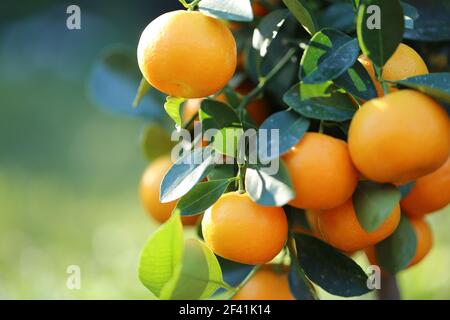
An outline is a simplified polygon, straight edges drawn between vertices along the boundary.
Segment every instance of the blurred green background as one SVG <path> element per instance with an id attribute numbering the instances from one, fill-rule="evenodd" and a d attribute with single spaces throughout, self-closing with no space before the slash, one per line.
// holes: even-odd
<path id="1" fill-rule="evenodd" d="M 136 267 L 140 250 L 147 238 L 157 226 L 146 215 L 140 205 L 138 194 L 138 183 L 146 164 L 139 145 L 139 134 L 145 124 L 156 117 L 130 117 L 102 111 L 92 90 L 94 65 L 106 47 L 135 47 L 140 33 L 147 23 L 162 12 L 182 7 L 175 1 L 142 0 L 124 1 L 78 1 L 82 14 L 82 29 L 71 31 L 66 28 L 66 9 L 70 2 L 45 0 L 39 1 L 11 0 L 0 3 L 0 299 L 148 299 L 153 297 L 137 280 Z M 427 259 L 417 266 L 399 276 L 403 297 L 417 299 L 450 299 L 450 211 L 429 216 L 435 235 L 435 245 Z M 81 290 L 69 290 L 66 285 L 68 275 L 65 271 L 69 265 L 78 265 L 81 269 Z M 115 100 L 115 92 L 111 92 L 112 104 L 121 102 L 124 109 L 131 108 L 132 97 L 125 95 L 127 103 Z M 148 113 L 159 114 L 163 106 L 147 104 Z M 133 90 L 137 87 L 139 80 L 138 76 L 133 81 Z M 361 255 L 357 260 L 366 263 Z M 324 293 L 323 298 L 333 298 Z"/>

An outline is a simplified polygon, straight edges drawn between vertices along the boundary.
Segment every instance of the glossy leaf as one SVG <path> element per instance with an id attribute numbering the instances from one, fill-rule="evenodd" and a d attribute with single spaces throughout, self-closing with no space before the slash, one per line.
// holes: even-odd
<path id="1" fill-rule="evenodd" d="M 317 31 L 317 24 L 313 15 L 310 9 L 306 5 L 304 0 L 283 0 L 284 3 L 289 10 L 308 33 L 313 34 Z"/>
<path id="2" fill-rule="evenodd" d="M 383 270 L 393 274 L 405 269 L 410 263 L 414 257 L 416 252 L 417 241 L 414 229 L 408 219 L 402 215 L 399 225 L 393 234 L 375 246 L 375 252 L 377 261 Z"/>
<path id="3" fill-rule="evenodd" d="M 151 235 L 144 247 L 140 257 L 138 269 L 139 278 L 143 285 L 151 291 L 155 295 L 159 297 L 167 284 L 177 272 L 177 268 L 181 261 L 183 253 L 183 233 L 181 220 L 179 214 L 175 213 L 170 219 Z"/>
<path id="4" fill-rule="evenodd" d="M 346 91 L 354 96 L 364 100 L 368 100 L 378 97 L 377 92 L 374 84 L 370 76 L 367 71 L 357 59 L 355 64 L 347 70 L 340 76 L 332 81 L 338 86 L 346 90 Z"/>
<path id="5" fill-rule="evenodd" d="M 271 175 L 267 173 L 267 169 L 259 167 L 253 168 L 247 168 L 245 178 L 246 191 L 255 202 L 264 206 L 282 206 L 286 204 L 295 197 L 295 195 L 289 175 L 286 168 L 281 159 L 280 158 L 278 173 Z"/>
<path id="6" fill-rule="evenodd" d="M 394 209 L 398 205 L 401 198 L 401 194 L 398 188 L 391 184 L 380 184 L 369 181 L 360 181 L 352 199 L 355 212 L 359 222 L 364 229 L 369 232 L 372 232 L 378 229 L 386 220 Z"/>
<path id="7" fill-rule="evenodd" d="M 367 286 L 367 276 L 361 268 L 349 257 L 318 239 L 310 236 L 299 234 L 295 234 L 294 236 L 297 249 L 299 262 L 307 277 L 313 282 L 329 293 L 345 297 L 359 296 L 370 291 Z"/>
<path id="8" fill-rule="evenodd" d="M 202 123 L 202 129 L 204 132 L 209 129 L 215 129 L 219 130 L 226 127 L 236 127 L 240 126 L 240 121 L 238 116 L 235 110 L 226 104 L 213 100 L 207 99 L 202 101 L 199 113 L 199 118 Z"/>
<path id="9" fill-rule="evenodd" d="M 214 136 L 214 140 L 212 144 L 213 148 L 222 155 L 226 155 L 232 157 L 236 157 L 238 153 L 239 149 L 245 147 L 241 141 L 241 137 L 242 139 L 244 132 L 240 127 L 236 128 L 232 128 L 224 128 L 219 130 Z"/>
<path id="10" fill-rule="evenodd" d="M 395 82 L 398 86 L 405 87 L 417 90 L 422 92 L 446 103 L 450 103 L 450 73 L 429 73 L 431 74 L 417 76 L 409 78 Z"/>
<path id="11" fill-rule="evenodd" d="M 406 29 L 404 36 L 407 39 L 422 41 L 430 41 L 437 42 L 450 40 L 450 25 L 447 18 L 450 16 L 450 2 L 443 0 L 429 0 L 425 1 L 421 0 L 408 0 L 409 6 L 415 7 L 419 14 L 417 18 L 414 18 L 414 29 Z M 406 16 L 409 10 L 403 6 Z"/>
<path id="12" fill-rule="evenodd" d="M 300 78 L 303 83 L 310 84 L 324 83 L 324 82 L 335 79 L 341 75 L 354 64 L 359 55 L 359 48 L 357 39 L 351 38 L 344 33 L 336 29 L 326 28 L 316 33 L 312 38 L 302 57 L 300 71 Z"/>
<path id="13" fill-rule="evenodd" d="M 262 162 L 266 162 L 279 157 L 288 151 L 300 141 L 306 131 L 308 130 L 310 123 L 309 119 L 303 117 L 297 113 L 292 111 L 280 111 L 267 118 L 260 127 L 259 136 L 260 138 L 258 144 L 259 152 L 259 156 Z M 273 130 L 278 130 L 278 134 L 274 134 Z M 272 152 L 272 149 L 278 152 Z M 265 131 L 265 135 L 261 133 Z"/>
<path id="14" fill-rule="evenodd" d="M 241 0 L 237 1 L 233 0 L 202 0 L 199 4 L 199 9 L 200 11 L 217 18 L 228 20 L 243 22 L 249 22 L 253 20 L 253 13 L 250 0 Z"/>
<path id="15" fill-rule="evenodd" d="M 166 112 L 173 121 L 174 121 L 177 126 L 181 126 L 182 124 L 181 111 L 181 106 L 185 100 L 186 99 L 182 98 L 172 97 L 168 96 L 164 105 L 164 108 Z"/>
<path id="16" fill-rule="evenodd" d="M 188 216 L 202 213 L 203 212 L 214 204 L 227 189 L 232 180 L 230 179 L 225 179 L 223 180 L 216 180 L 204 182 L 196 185 L 185 195 L 178 201 L 177 206 L 182 216 Z"/>
<path id="17" fill-rule="evenodd" d="M 355 27 L 355 18 L 356 18 L 352 4 L 348 2 L 343 2 L 341 3 L 334 3 L 329 6 L 325 7 L 319 19 L 319 24 L 321 28 L 333 28 L 338 29 L 344 32 L 349 32 L 354 31 Z"/>
<path id="18" fill-rule="evenodd" d="M 288 281 L 290 290 L 293 296 L 298 300 L 315 300 L 315 298 L 311 292 L 312 286 L 308 279 L 306 277 L 301 269 L 298 264 L 293 264 L 292 264 L 288 274 Z"/>
<path id="19" fill-rule="evenodd" d="M 222 276 L 220 266 L 215 256 L 204 243 L 196 239 L 188 239 L 184 245 L 184 253 L 181 263 L 177 267 L 177 271 L 171 279 L 165 286 L 162 291 L 160 297 L 161 299 L 182 300 L 204 299 L 208 298 L 219 288 L 223 285 Z"/>
<path id="20" fill-rule="evenodd" d="M 160 201 L 163 203 L 171 202 L 183 196 L 187 193 L 200 181 L 205 178 L 212 166 L 215 160 L 215 155 L 209 146 L 204 148 L 197 148 L 187 154 L 176 162 L 168 171 L 165 175 L 161 183 L 160 194 Z"/>
<path id="21" fill-rule="evenodd" d="M 402 8 L 398 0 L 362 0 L 359 9 L 357 19 L 357 33 L 360 46 L 364 54 L 372 60 L 374 64 L 382 68 L 395 51 L 403 38 L 404 28 L 404 18 Z"/>
<path id="22" fill-rule="evenodd" d="M 295 111 L 307 118 L 322 120 L 341 122 L 352 119 L 353 115 L 356 111 L 356 107 L 348 95 L 342 92 L 338 91 L 336 87 L 331 83 L 317 84 L 308 84 L 300 83 L 293 86 L 283 97 L 284 102 Z"/>
<path id="23" fill-rule="evenodd" d="M 252 40 L 252 45 L 254 49 L 258 51 L 261 57 L 263 57 L 267 54 L 267 50 L 270 45 L 272 41 L 277 35 L 279 30 L 283 25 L 286 19 L 289 14 L 289 11 L 285 9 L 279 9 L 281 10 L 276 10 L 270 13 L 262 19 L 258 25 L 254 30 Z"/>

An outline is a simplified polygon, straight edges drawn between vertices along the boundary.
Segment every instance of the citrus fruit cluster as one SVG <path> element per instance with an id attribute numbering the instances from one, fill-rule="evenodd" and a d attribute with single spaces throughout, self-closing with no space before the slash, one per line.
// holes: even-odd
<path id="1" fill-rule="evenodd" d="M 382 69 L 381 75 L 377 75 L 371 59 L 361 54 L 358 60 L 371 78 L 379 97 L 357 102 L 356 111 L 350 121 L 347 134 L 343 136 L 324 131 L 321 123 L 319 128 L 310 127 L 294 145 L 280 157 L 290 178 L 294 195 L 286 204 L 305 213 L 311 230 L 305 231 L 345 254 L 365 249 L 370 262 L 377 264 L 375 247 L 395 232 L 402 218 L 408 219 L 414 231 L 416 240 L 416 252 L 408 266 L 415 265 L 425 257 L 432 247 L 432 232 L 424 217 L 450 204 L 450 122 L 448 114 L 438 101 L 422 92 L 400 88 L 392 83 L 403 79 L 429 73 L 426 64 L 414 49 L 401 43 Z M 232 104 L 230 100 L 222 91 L 234 75 L 238 62 L 237 46 L 232 33 L 224 22 L 196 11 L 174 11 L 162 15 L 149 24 L 142 34 L 138 48 L 138 61 L 142 74 L 151 86 L 170 96 L 186 99 L 182 117 L 185 122 L 197 118 L 201 104 L 206 99 Z M 239 186 L 223 194 L 205 211 L 201 220 L 201 234 L 208 248 L 218 256 L 241 264 L 264 265 L 234 298 L 239 299 L 293 299 L 288 283 L 286 269 L 277 270 L 267 265 L 283 251 L 290 235 L 297 230 L 289 224 L 285 206 L 265 205 L 259 203 L 243 187 L 243 170 L 239 166 L 239 172 L 234 181 L 240 181 Z M 410 190 L 392 206 L 382 223 L 374 230 L 366 230 L 358 216 L 354 195 L 361 181 L 400 187 L 410 186 Z M 166 171 L 173 165 L 169 157 L 165 156 L 153 161 L 144 173 L 141 184 L 141 198 L 145 208 L 159 222 L 166 221 L 177 206 L 177 202 L 160 203 L 160 186 Z M 269 103 L 258 94 L 244 106 L 258 128 L 272 112 Z M 234 88 L 240 98 L 254 92 L 255 86 L 246 81 Z M 182 217 L 183 224 L 195 224 L 201 215 Z M 267 14 L 266 9 L 258 4 L 257 15 Z"/>

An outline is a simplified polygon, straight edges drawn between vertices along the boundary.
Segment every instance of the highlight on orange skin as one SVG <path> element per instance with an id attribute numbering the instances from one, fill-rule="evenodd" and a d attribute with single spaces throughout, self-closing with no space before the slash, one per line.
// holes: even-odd
<path id="1" fill-rule="evenodd" d="M 313 210 L 328 209 L 341 205 L 351 197 L 357 185 L 358 179 L 358 174 L 350 158 L 347 145 L 344 141 L 335 138 L 324 134 L 308 132 L 303 137 L 297 145 L 295 146 L 282 157 L 289 172 L 291 177 L 296 196 L 289 204 L 298 208 Z"/>
<path id="2" fill-rule="evenodd" d="M 272 260 L 281 251 L 287 240 L 288 227 L 287 220 L 284 210 L 280 207 L 267 207 L 256 204 L 247 193 L 230 192 L 225 194 L 211 207 L 206 211 L 202 223 L 202 229 L 204 238 L 206 243 L 211 250 L 218 255 L 233 261 L 246 264 L 263 264 Z"/>

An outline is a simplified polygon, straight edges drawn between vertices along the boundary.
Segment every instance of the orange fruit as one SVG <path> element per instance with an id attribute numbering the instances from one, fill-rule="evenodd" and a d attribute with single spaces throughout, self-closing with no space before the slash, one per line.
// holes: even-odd
<path id="1" fill-rule="evenodd" d="M 287 272 L 283 271 L 279 272 L 274 271 L 273 267 L 268 265 L 262 267 L 253 276 L 233 298 L 233 300 L 295 300 L 295 299 L 290 290 Z"/>
<path id="2" fill-rule="evenodd" d="M 209 248 L 218 255 L 233 261 L 246 264 L 263 264 L 268 262 L 274 258 L 282 249 L 287 239 L 288 226 L 286 216 L 283 209 L 279 207 L 264 207 L 252 201 L 248 194 L 244 193 L 231 192 L 225 194 L 211 207 L 206 211 L 202 223 L 202 230 L 205 241 Z"/>
<path id="3" fill-rule="evenodd" d="M 140 195 L 142 203 L 147 213 L 156 220 L 161 223 L 165 222 L 170 216 L 176 205 L 176 201 L 165 203 L 161 203 L 159 199 L 160 187 L 161 182 L 166 172 L 172 165 L 172 160 L 168 157 L 162 157 L 155 160 L 147 167 L 142 177 L 140 187 Z M 183 224 L 192 225 L 196 223 L 198 219 L 198 216 L 193 216 L 191 217 L 182 217 Z"/>
<path id="4" fill-rule="evenodd" d="M 318 217 L 318 225 L 319 231 L 323 240 L 336 248 L 346 252 L 351 252 L 366 248 L 383 240 L 395 231 L 400 221 L 400 207 L 398 204 L 388 217 L 377 230 L 370 232 L 366 231 L 360 224 L 357 217 L 353 205 L 351 198 L 347 202 L 340 206 L 332 209 L 322 211 Z"/>
<path id="5" fill-rule="evenodd" d="M 430 251 L 432 247 L 433 242 L 432 233 L 431 229 L 427 222 L 423 219 L 411 219 L 410 221 L 414 229 L 416 236 L 416 253 L 409 266 L 412 266 L 418 263 L 424 259 Z"/>
<path id="6" fill-rule="evenodd" d="M 197 98 L 209 96 L 223 88 L 232 77 L 236 69 L 237 51 L 235 39 L 225 23 L 196 11 L 188 11 L 180 10 L 163 14 L 151 22 L 143 32 L 139 41 L 137 56 L 141 72 L 150 84 L 167 95 L 185 98 Z"/>
<path id="7" fill-rule="evenodd" d="M 432 247 L 433 242 L 431 229 L 428 224 L 424 219 L 411 219 L 410 221 L 415 232 L 416 238 L 416 250 L 415 254 L 408 267 L 415 265 L 424 259 L 430 251 Z M 379 264 L 376 257 L 375 250 L 375 246 L 369 246 L 365 251 L 367 257 L 369 261 L 372 265 L 377 265 Z"/>
<path id="8" fill-rule="evenodd" d="M 419 92 L 411 90 L 400 90 L 389 94 L 384 97 L 371 100 L 365 103 L 356 113 L 350 125 L 348 140 L 350 154 L 354 164 L 361 173 L 369 179 L 378 182 L 405 183 L 431 173 L 439 168 L 448 159 L 450 151 L 450 120 L 445 110 L 433 99 Z"/>
<path id="9" fill-rule="evenodd" d="M 428 69 L 424 61 L 416 51 L 410 47 L 402 43 L 397 48 L 393 55 L 392 55 L 383 68 L 382 77 L 384 80 L 393 81 L 397 81 L 406 78 L 420 75 L 429 74 Z M 372 61 L 368 57 L 361 55 L 358 59 L 370 75 L 374 83 L 379 96 L 383 96 L 384 93 L 380 83 L 376 78 Z M 393 91 L 395 89 L 391 87 L 389 91 Z"/>
<path id="10" fill-rule="evenodd" d="M 319 133 L 306 133 L 299 143 L 295 146 L 282 157 L 286 165 L 291 177 L 294 188 L 296 192 L 296 198 L 289 203 L 294 207 L 313 210 L 333 208 L 342 204 L 351 197 L 357 185 L 358 179 L 358 173 L 352 164 L 348 150 L 347 145 L 344 141 Z"/>
<path id="11" fill-rule="evenodd" d="M 418 218 L 428 213 L 434 212 L 447 206 L 450 202 L 450 158 L 448 158 L 444 165 L 432 173 L 416 180 L 414 185 L 410 192 L 401 202 L 401 206 L 404 213 L 411 218 Z"/>

